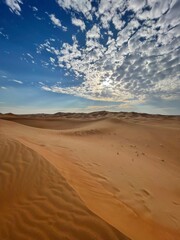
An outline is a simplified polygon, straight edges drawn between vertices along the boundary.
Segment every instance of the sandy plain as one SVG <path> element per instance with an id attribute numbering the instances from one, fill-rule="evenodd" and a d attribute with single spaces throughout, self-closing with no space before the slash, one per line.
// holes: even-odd
<path id="1" fill-rule="evenodd" d="M 88 114 L 68 113 L 26 115 L 0 114 L 0 121 L 0 239 L 7 240 L 44 240 L 48 239 L 55 240 L 92 240 L 122 240 L 128 239 L 137 240 L 180 240 L 180 116 L 168 116 L 128 113 L 95 112 Z"/>

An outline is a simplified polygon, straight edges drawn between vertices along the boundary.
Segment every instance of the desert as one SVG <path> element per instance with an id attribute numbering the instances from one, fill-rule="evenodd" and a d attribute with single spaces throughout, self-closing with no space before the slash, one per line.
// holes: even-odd
<path id="1" fill-rule="evenodd" d="M 74 113 L 40 114 L 25 115 L 1 114 L 0 127 L 0 239 L 7 239 L 83 239 L 122 240 L 126 239 L 139 240 L 178 240 L 180 236 L 180 166 L 179 158 L 180 154 L 179 144 L 180 140 L 180 117 L 134 113 L 116 113 L 103 111 L 86 114 Z"/>
<path id="2" fill-rule="evenodd" d="M 180 0 L 30 0 L 0 0 L 0 240 L 180 240 L 180 13 Z"/>

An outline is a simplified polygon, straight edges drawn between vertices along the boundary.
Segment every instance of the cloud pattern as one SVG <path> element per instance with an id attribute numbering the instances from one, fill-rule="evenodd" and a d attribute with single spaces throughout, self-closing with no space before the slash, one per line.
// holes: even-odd
<path id="1" fill-rule="evenodd" d="M 180 0 L 102 0 L 98 1 L 88 0 L 56 0 L 57 5 L 71 16 L 71 22 L 83 35 L 85 43 L 81 41 L 82 35 L 76 34 L 72 35 L 72 44 L 69 42 L 63 42 L 59 48 L 53 45 L 54 41 L 47 41 L 38 47 L 38 52 L 45 50 L 52 55 L 49 61 L 50 64 L 63 69 L 75 79 L 81 80 L 81 84 L 76 84 L 66 87 L 57 84 L 40 86 L 45 90 L 55 92 L 69 94 L 95 100 L 130 103 L 133 104 L 145 103 L 154 99 L 165 100 L 176 100 L 180 98 Z M 22 0 L 6 0 L 6 3 L 13 12 L 20 15 Z M 61 28 L 65 31 L 67 30 L 55 15 L 51 14 L 49 16 L 53 24 Z"/>
<path id="2" fill-rule="evenodd" d="M 46 50 L 53 53 L 57 60 L 59 67 L 63 68 L 68 72 L 74 73 L 74 77 L 83 79 L 81 85 L 68 87 L 64 88 L 56 85 L 50 86 L 42 86 L 43 89 L 49 91 L 70 94 L 96 100 L 103 100 L 107 101 L 139 103 L 145 102 L 153 98 L 157 98 L 165 100 L 174 100 L 179 98 L 180 94 L 180 20 L 179 16 L 180 8 L 180 1 L 176 0 L 143 0 L 131 0 L 127 1 L 109 0 L 101 0 L 99 4 L 94 7 L 91 1 L 68 0 L 70 1 L 57 0 L 59 6 L 67 11 L 71 10 L 82 14 L 84 20 L 76 21 L 73 18 L 72 22 L 84 30 L 86 21 L 92 21 L 97 22 L 89 29 L 87 29 L 85 37 L 85 45 L 82 46 L 76 36 L 72 36 L 73 44 L 63 43 L 61 49 L 54 49 L 51 45 L 45 46 Z"/>

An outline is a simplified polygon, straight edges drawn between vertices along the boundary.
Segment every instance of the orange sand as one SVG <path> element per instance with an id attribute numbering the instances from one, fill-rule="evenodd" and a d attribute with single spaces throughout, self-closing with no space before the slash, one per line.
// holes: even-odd
<path id="1" fill-rule="evenodd" d="M 93 239 L 113 240 L 117 239 L 148 240 L 180 240 L 180 123 L 180 117 L 155 116 L 129 113 L 121 113 L 117 114 L 101 112 L 87 115 L 83 114 L 30 115 L 26 116 L 1 115 L 0 126 L 0 239 L 12 240 L 31 239 L 53 239 L 86 240 Z"/>

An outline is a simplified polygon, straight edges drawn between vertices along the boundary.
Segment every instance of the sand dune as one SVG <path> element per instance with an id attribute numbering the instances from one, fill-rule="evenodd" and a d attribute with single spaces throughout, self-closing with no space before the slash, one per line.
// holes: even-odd
<path id="1" fill-rule="evenodd" d="M 180 236 L 180 164 L 179 160 L 180 152 L 179 146 L 180 134 L 180 118 L 176 116 L 146 115 L 133 113 L 117 113 L 99 112 L 101 113 L 81 114 L 32 115 L 16 116 L 10 114 L 0 116 L 7 120 L 0 120 L 0 189 L 1 195 L 0 214 L 0 238 L 5 239 L 127 239 L 125 235 L 131 239 L 138 240 L 178 240 Z"/>
<path id="2" fill-rule="evenodd" d="M 42 157 L 31 149 L 16 141 L 8 138 L 1 135 L 0 146 L 1 146 L 0 159 L 0 197 L 1 195 L 0 204 L 0 239 L 44 239 L 83 239 L 127 239 L 126 237 L 105 222 L 90 211 L 88 209 L 80 199 L 72 188 L 68 185 L 66 181 L 55 168 Z"/>

